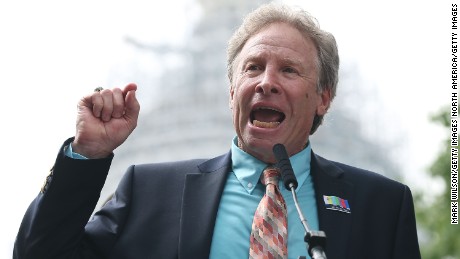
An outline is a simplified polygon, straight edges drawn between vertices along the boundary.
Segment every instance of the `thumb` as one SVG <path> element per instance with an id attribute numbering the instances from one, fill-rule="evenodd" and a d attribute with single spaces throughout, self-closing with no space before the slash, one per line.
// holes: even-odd
<path id="1" fill-rule="evenodd" d="M 125 99 L 126 108 L 125 113 L 125 117 L 126 117 L 131 120 L 137 122 L 140 110 L 140 105 L 136 97 L 136 90 L 131 90 L 127 92 Z"/>

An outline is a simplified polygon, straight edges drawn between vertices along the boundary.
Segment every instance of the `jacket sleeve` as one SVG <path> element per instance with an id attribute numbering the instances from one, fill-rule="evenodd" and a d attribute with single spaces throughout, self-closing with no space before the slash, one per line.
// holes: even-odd
<path id="1" fill-rule="evenodd" d="M 396 230 L 394 255 L 393 258 L 398 259 L 417 259 L 421 258 L 417 235 L 415 214 L 412 195 L 410 189 L 405 185 L 399 215 L 399 219 L 397 225 L 397 230 Z"/>
<path id="2" fill-rule="evenodd" d="M 90 218 L 97 203 L 109 170 L 113 155 L 105 159 L 85 160 L 77 160 L 65 156 L 63 150 L 73 139 L 68 139 L 61 148 L 55 163 L 42 189 L 38 195 L 32 202 L 24 215 L 15 243 L 13 254 L 13 259 L 43 258 L 96 258 L 90 247 L 85 244 L 84 239 L 85 226 Z"/>

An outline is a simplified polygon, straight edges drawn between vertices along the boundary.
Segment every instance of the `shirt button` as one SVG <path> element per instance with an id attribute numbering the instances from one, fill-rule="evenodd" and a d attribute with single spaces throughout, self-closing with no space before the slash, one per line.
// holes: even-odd
<path id="1" fill-rule="evenodd" d="M 247 185 L 248 188 L 252 188 L 253 186 L 253 185 L 250 181 Z"/>

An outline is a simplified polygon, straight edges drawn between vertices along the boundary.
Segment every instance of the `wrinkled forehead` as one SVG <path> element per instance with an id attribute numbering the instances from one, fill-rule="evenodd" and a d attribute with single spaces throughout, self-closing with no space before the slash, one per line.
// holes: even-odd
<path id="1" fill-rule="evenodd" d="M 233 71 L 239 67 L 238 64 L 249 58 L 256 58 L 264 55 L 273 54 L 279 54 L 286 62 L 297 63 L 302 63 L 306 66 L 312 64 L 317 65 L 318 58 L 316 45 L 311 38 L 301 33 L 298 29 L 291 25 L 284 23 L 274 23 L 266 26 L 261 29 L 256 33 L 249 37 L 236 57 L 233 66 Z"/>

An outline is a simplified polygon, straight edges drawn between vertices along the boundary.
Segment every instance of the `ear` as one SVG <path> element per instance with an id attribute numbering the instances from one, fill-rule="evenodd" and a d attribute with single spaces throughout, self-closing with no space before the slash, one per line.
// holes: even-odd
<path id="1" fill-rule="evenodd" d="M 231 109 L 233 108 L 234 94 L 234 90 L 233 85 L 230 85 L 229 90 L 229 108 Z"/>
<path id="2" fill-rule="evenodd" d="M 317 107 L 316 114 L 322 116 L 326 114 L 330 106 L 331 102 L 331 90 L 329 89 L 325 89 L 327 90 L 323 90 L 319 96 L 320 99 Z"/>

